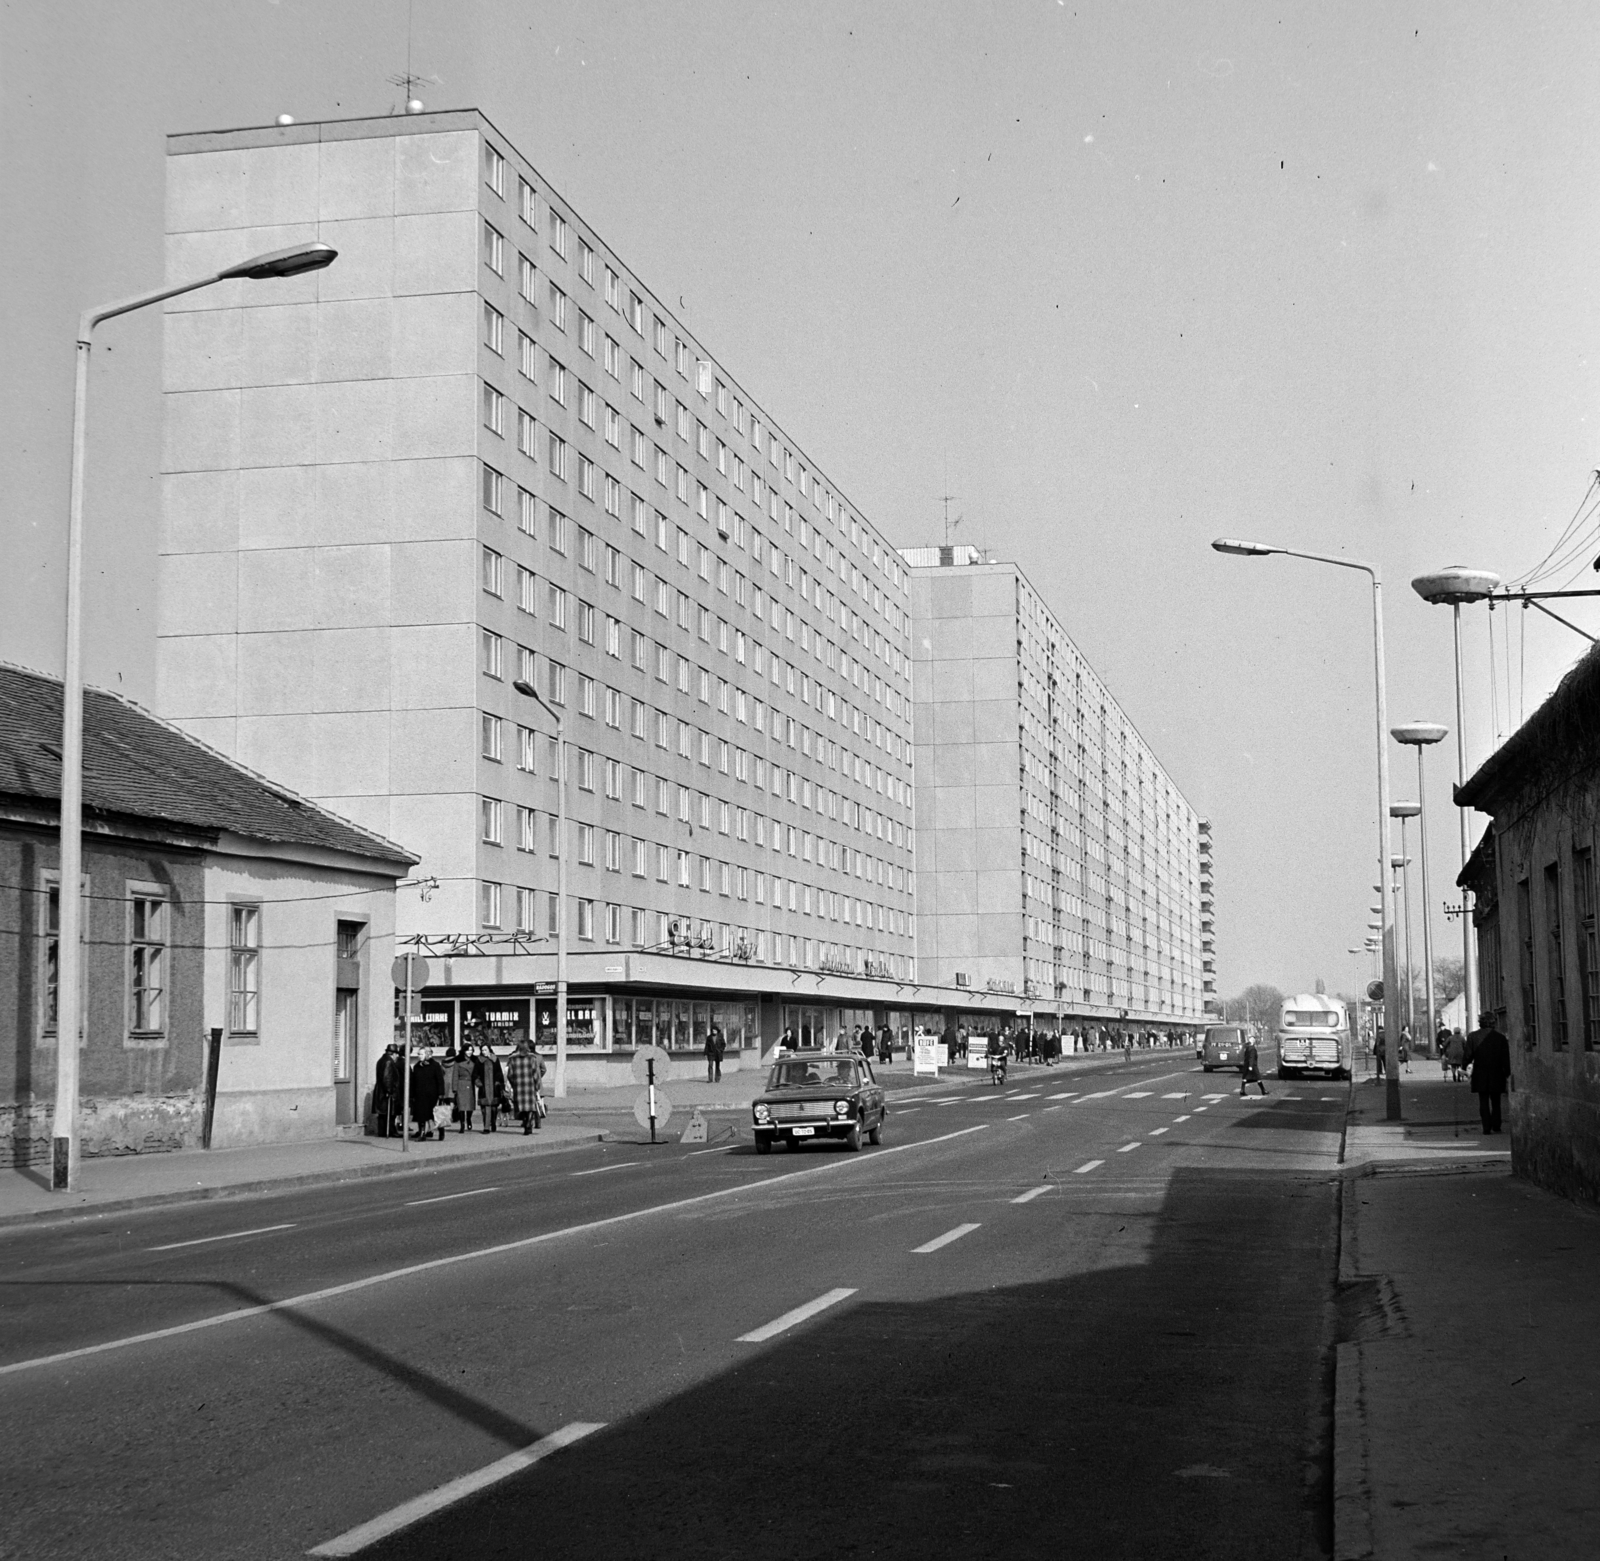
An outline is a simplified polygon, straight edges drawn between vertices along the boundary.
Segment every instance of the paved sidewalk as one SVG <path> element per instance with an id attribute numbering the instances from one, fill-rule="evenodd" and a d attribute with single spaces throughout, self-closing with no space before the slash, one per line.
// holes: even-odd
<path id="1" fill-rule="evenodd" d="M 1474 1109 L 1455 1137 L 1453 1089 L 1419 1071 L 1403 1078 L 1404 1124 L 1382 1125 L 1382 1090 L 1357 1083 L 1349 1121 L 1358 1171 L 1344 1180 L 1340 1277 L 1342 1325 L 1337 1355 L 1335 1429 L 1335 1561 L 1412 1557 L 1549 1558 L 1593 1556 L 1600 1524 L 1600 1353 L 1592 1348 L 1594 1297 L 1600 1293 L 1600 1216 L 1513 1178 L 1501 1139 L 1487 1152 Z"/>
<path id="2" fill-rule="evenodd" d="M 1402 1121 L 1391 1123 L 1386 1120 L 1386 1085 L 1382 1079 L 1373 1084 L 1370 1073 L 1352 1083 L 1345 1149 L 1345 1165 L 1479 1161 L 1510 1163 L 1510 1133 L 1486 1138 L 1481 1129 L 1477 1101 L 1464 1082 L 1452 1082 L 1441 1075 L 1437 1061 L 1413 1062 L 1411 1072 L 1401 1074 Z"/>

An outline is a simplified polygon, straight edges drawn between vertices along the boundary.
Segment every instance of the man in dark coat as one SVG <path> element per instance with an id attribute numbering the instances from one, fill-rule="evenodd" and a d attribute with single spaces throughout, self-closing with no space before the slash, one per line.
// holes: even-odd
<path id="1" fill-rule="evenodd" d="M 714 1022 L 709 1026 L 704 1048 L 708 1071 L 708 1082 L 720 1082 L 721 1063 L 725 1052 L 725 1043 L 719 1026 Z"/>
<path id="2" fill-rule="evenodd" d="M 1508 1038 L 1494 1026 L 1493 1013 L 1480 1013 L 1480 1028 L 1467 1038 L 1467 1049 L 1472 1061 L 1469 1089 L 1478 1096 L 1483 1131 L 1485 1135 L 1503 1131 L 1501 1098 L 1511 1081 L 1511 1058 Z"/>
<path id="3" fill-rule="evenodd" d="M 444 1093 L 443 1073 L 437 1061 L 431 1057 L 418 1058 L 412 1065 L 410 1084 L 410 1108 L 417 1138 L 432 1138 L 435 1108 Z"/>
<path id="4" fill-rule="evenodd" d="M 377 1130 L 380 1136 L 394 1135 L 396 1120 L 402 1110 L 404 1079 L 404 1067 L 398 1046 L 392 1042 L 378 1059 L 373 1097 L 373 1112 L 377 1122 Z"/>
<path id="5" fill-rule="evenodd" d="M 1245 1097 L 1249 1083 L 1254 1082 L 1264 1097 L 1267 1093 L 1259 1066 L 1259 1053 L 1253 1034 L 1247 1034 L 1240 1071 L 1241 1077 L 1240 1097 Z"/>

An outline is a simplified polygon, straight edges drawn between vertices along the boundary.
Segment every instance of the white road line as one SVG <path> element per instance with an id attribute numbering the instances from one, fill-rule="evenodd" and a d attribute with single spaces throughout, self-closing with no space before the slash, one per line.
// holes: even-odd
<path id="1" fill-rule="evenodd" d="M 1202 1097 L 1205 1101 L 1210 1102 L 1220 1101 L 1229 1097 L 1224 1094 L 1214 1093 L 1206 1094 Z"/>
<path id="2" fill-rule="evenodd" d="M 738 1337 L 735 1342 L 760 1343 L 777 1335 L 857 1293 L 856 1288 L 836 1288 L 813 1300 L 784 1314 L 759 1328 Z"/>
<path id="3" fill-rule="evenodd" d="M 956 1241 L 980 1227 L 979 1223 L 964 1223 L 911 1250 L 913 1254 L 930 1254 Z"/>
<path id="4" fill-rule="evenodd" d="M 935 1103 L 942 1107 L 947 1107 L 955 1104 L 962 1103 L 962 1098 L 948 1100 L 943 1100 Z"/>
<path id="5" fill-rule="evenodd" d="M 1318 1097 L 1319 1100 L 1325 1102 L 1338 1100 L 1342 1097 L 1334 1096 L 1324 1096 L 1322 1097 Z"/>
<path id="6" fill-rule="evenodd" d="M 1167 1126 L 1155 1128 L 1150 1130 L 1150 1136 L 1156 1136 L 1167 1133 L 1169 1130 Z"/>
<path id="7" fill-rule="evenodd" d="M 1033 1092 L 1014 1095 L 1012 1098 L 1019 1101 L 1023 1100 L 1040 1098 L 1041 1092 Z"/>
<path id="8" fill-rule="evenodd" d="M 1080 1095 L 1074 1103 L 1079 1104 L 1112 1096 L 1118 1093 L 1115 1089 Z"/>
<path id="9" fill-rule="evenodd" d="M 451 1194 L 415 1200 L 409 1200 L 404 1206 L 419 1206 L 484 1194 L 498 1191 L 500 1187 L 485 1187 L 472 1189 Z"/>
<path id="10" fill-rule="evenodd" d="M 1006 1119 L 1012 1122 L 1026 1119 L 1031 1113 L 1023 1113 L 1012 1116 Z"/>
<path id="11" fill-rule="evenodd" d="M 1150 1091 L 1131 1091 L 1124 1095 L 1122 1099 L 1133 1100 L 1148 1098 L 1154 1093 Z"/>
<path id="12" fill-rule="evenodd" d="M 1299 1101 L 1302 1097 L 1283 1095 L 1279 1095 L 1274 1097 L 1276 1099 L 1286 1101 Z"/>
<path id="13" fill-rule="evenodd" d="M 1181 1123 L 1190 1119 L 1190 1115 L 1186 1114 L 1174 1118 L 1174 1123 Z"/>
<path id="14" fill-rule="evenodd" d="M 636 1166 L 644 1162 L 622 1162 L 614 1164 L 603 1166 L 568 1174 L 573 1177 L 582 1177 Z"/>
<path id="15" fill-rule="evenodd" d="M 1061 1104 L 1055 1104 L 1041 1109 L 1045 1112 L 1049 1112 L 1061 1109 L 1063 1108 Z"/>
<path id="16" fill-rule="evenodd" d="M 759 1194 L 786 1187 L 788 1182 L 830 1174 L 854 1167 L 877 1165 L 895 1155 L 958 1139 L 987 1129 L 988 1124 L 979 1124 L 931 1138 L 879 1149 L 871 1156 L 836 1157 L 827 1163 L 753 1182 L 739 1184 L 510 1241 L 423 1261 L 275 1301 L 242 1307 L 183 1323 L 29 1359 L 0 1364 L 0 1377 L 201 1331 L 282 1311 L 300 1308 L 413 1276 L 532 1248 L 563 1238 L 591 1232 L 743 1194 Z"/>
<path id="17" fill-rule="evenodd" d="M 1118 1153 L 1125 1153 L 1137 1149 L 1140 1145 L 1139 1141 L 1134 1141 L 1124 1145 L 1119 1148 Z"/>
<path id="18" fill-rule="evenodd" d="M 1077 1167 L 1074 1174 L 1084 1174 L 1090 1172 L 1105 1163 L 1100 1159 L 1093 1159 Z"/>
<path id="19" fill-rule="evenodd" d="M 197 1245 L 243 1238 L 249 1236 L 296 1228 L 293 1222 L 265 1227 L 261 1227 L 202 1238 L 197 1238 L 150 1247 L 144 1250 L 158 1252 L 190 1247 Z"/>
<path id="20" fill-rule="evenodd" d="M 1187 1092 L 1176 1092 L 1164 1094 L 1162 1098 L 1168 1100 L 1182 1100 L 1187 1098 Z"/>
<path id="21" fill-rule="evenodd" d="M 1068 1091 L 1049 1095 L 1048 1098 L 1053 1101 L 1064 1101 L 1069 1099 L 1079 1093 L 1075 1091 Z"/>
<path id="22" fill-rule="evenodd" d="M 728 1153 L 739 1146 L 735 1144 L 718 1145 L 707 1148 L 689 1152 L 688 1157 L 713 1153 Z"/>
<path id="23" fill-rule="evenodd" d="M 523 1449 L 417 1497 L 308 1551 L 309 1556 L 348 1557 L 440 1510 L 529 1467 L 561 1449 L 602 1428 L 600 1423 L 574 1422 Z"/>
<path id="24" fill-rule="evenodd" d="M 1206 1105 L 1197 1105 L 1194 1109 L 1195 1113 L 1205 1112 L 1210 1108 Z"/>
<path id="25" fill-rule="evenodd" d="M 1051 1190 L 1050 1184 L 1043 1184 L 1029 1189 L 1018 1196 L 1009 1201 L 1014 1204 L 1026 1204 Z"/>

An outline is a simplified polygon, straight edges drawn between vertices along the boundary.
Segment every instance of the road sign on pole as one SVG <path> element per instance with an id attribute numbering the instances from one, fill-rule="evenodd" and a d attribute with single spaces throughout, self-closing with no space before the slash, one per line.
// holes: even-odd
<path id="1" fill-rule="evenodd" d="M 1366 990 L 1368 999 L 1375 1003 L 1384 1001 L 1385 990 L 1383 981 L 1378 978 L 1368 983 Z"/>

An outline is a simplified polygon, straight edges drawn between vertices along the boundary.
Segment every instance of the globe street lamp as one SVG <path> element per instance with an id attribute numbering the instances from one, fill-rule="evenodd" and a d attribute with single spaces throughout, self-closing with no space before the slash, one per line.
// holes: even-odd
<path id="1" fill-rule="evenodd" d="M 1413 590 L 1425 601 L 1435 605 L 1446 604 L 1452 606 L 1456 710 L 1458 786 L 1464 786 L 1468 775 L 1465 737 L 1460 605 L 1488 599 L 1501 584 L 1500 577 L 1491 572 L 1454 565 L 1438 572 L 1417 577 L 1411 582 Z M 1468 1024 L 1475 1023 L 1478 1010 L 1476 953 L 1471 910 L 1473 897 L 1471 890 L 1462 884 L 1462 924 L 1463 988 Z M 1460 864 L 1464 873 L 1471 850 L 1469 810 L 1463 806 L 1459 808 Z"/>
<path id="2" fill-rule="evenodd" d="M 567 985 L 567 895 L 566 891 L 567 855 L 566 820 L 567 776 L 567 754 L 562 717 L 537 691 L 532 684 L 522 679 L 516 679 L 512 686 L 518 693 L 535 701 L 549 714 L 556 726 L 558 785 L 557 800 L 556 983 L 556 1059 L 554 1072 L 553 1093 L 558 1099 L 566 1096 L 566 1073 L 568 1042 Z"/>
<path id="3" fill-rule="evenodd" d="M 1399 1007 L 1395 978 L 1394 917 L 1393 892 L 1388 875 L 1390 794 L 1381 575 L 1377 565 L 1342 557 L 1318 554 L 1267 544 L 1219 537 L 1211 545 L 1217 552 L 1250 557 L 1280 555 L 1357 570 L 1370 576 L 1372 595 L 1378 784 L 1379 890 L 1382 896 L 1383 976 L 1387 1059 L 1386 1120 L 1399 1120 L 1402 1114 L 1396 1055 Z"/>
<path id="4" fill-rule="evenodd" d="M 1425 748 L 1438 743 L 1447 735 L 1447 728 L 1436 723 L 1411 722 L 1392 728 L 1391 735 L 1401 744 L 1415 747 L 1418 767 L 1420 862 L 1422 880 L 1423 934 L 1428 1041 L 1431 1046 L 1437 1032 L 1433 962 L 1431 940 L 1431 905 L 1429 888 L 1423 759 Z"/>
<path id="5" fill-rule="evenodd" d="M 328 266 L 338 251 L 323 243 L 305 243 L 256 256 L 216 273 L 82 311 L 77 334 L 70 485 L 62 719 L 57 980 L 57 1078 L 52 1130 L 51 1190 L 67 1191 L 76 1185 L 79 1155 L 78 1104 L 80 1066 L 82 927 L 82 615 L 83 499 L 87 420 L 88 371 L 94 328 L 108 320 L 227 280 L 288 278 Z"/>

